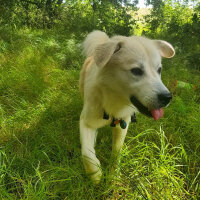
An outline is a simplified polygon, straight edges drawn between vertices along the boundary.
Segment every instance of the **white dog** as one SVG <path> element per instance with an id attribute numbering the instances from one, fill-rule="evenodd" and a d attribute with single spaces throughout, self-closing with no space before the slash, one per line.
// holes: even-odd
<path id="1" fill-rule="evenodd" d="M 113 137 L 112 154 L 118 154 L 123 144 L 131 117 L 137 110 L 146 115 L 152 117 L 156 120 L 162 117 L 163 113 L 163 108 L 169 104 L 172 97 L 170 93 L 161 80 L 161 57 L 169 58 L 174 56 L 175 52 L 173 47 L 165 41 L 159 40 L 151 40 L 143 37 L 131 36 L 133 37 L 116 36 L 109 38 L 104 32 L 98 31 L 94 31 L 88 35 L 83 44 L 85 54 L 87 58 L 83 66 L 80 76 L 80 90 L 84 100 L 84 104 L 80 119 L 80 135 L 82 155 L 84 166 L 87 174 L 89 174 L 92 180 L 96 183 L 100 181 L 102 173 L 100 167 L 100 163 L 95 154 L 95 144 L 97 133 L 97 129 L 109 124 L 113 127 Z"/>

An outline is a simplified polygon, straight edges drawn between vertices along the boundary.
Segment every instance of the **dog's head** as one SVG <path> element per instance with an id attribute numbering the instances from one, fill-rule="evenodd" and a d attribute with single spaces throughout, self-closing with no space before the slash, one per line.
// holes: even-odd
<path id="1" fill-rule="evenodd" d="M 169 58 L 173 57 L 175 53 L 174 49 L 171 44 L 165 41 L 159 40 L 152 40 L 142 37 L 131 37 L 115 36 L 106 42 L 97 46 L 94 52 L 94 59 L 96 64 L 99 68 L 100 78 L 101 84 L 108 88 L 112 91 L 122 95 L 123 98 L 127 98 L 140 112 L 148 116 L 152 116 L 155 119 L 159 119 L 163 114 L 163 107 L 165 107 L 169 104 L 172 97 L 168 89 L 166 88 L 161 79 L 162 64 L 161 63 L 161 57 Z"/>

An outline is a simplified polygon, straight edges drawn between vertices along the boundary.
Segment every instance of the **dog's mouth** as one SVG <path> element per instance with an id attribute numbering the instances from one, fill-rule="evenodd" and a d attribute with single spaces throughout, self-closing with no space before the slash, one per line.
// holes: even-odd
<path id="1" fill-rule="evenodd" d="M 145 115 L 149 117 L 153 117 L 155 119 L 153 120 L 157 120 L 159 119 L 163 116 L 164 112 L 163 108 L 154 109 L 150 109 L 146 107 L 138 100 L 133 96 L 131 96 L 130 99 L 131 102 L 139 111 L 140 112 Z"/>

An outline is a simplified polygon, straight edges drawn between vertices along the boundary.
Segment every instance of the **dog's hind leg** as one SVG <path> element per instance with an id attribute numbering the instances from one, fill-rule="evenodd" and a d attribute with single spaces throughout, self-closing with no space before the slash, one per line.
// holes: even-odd
<path id="1" fill-rule="evenodd" d="M 83 162 L 86 172 L 91 178 L 94 183 L 99 183 L 102 174 L 100 166 L 100 163 L 95 154 L 95 150 L 94 148 L 96 140 L 97 132 L 96 130 L 91 128 L 86 125 L 82 119 L 80 121 L 80 131 L 81 149 Z"/>

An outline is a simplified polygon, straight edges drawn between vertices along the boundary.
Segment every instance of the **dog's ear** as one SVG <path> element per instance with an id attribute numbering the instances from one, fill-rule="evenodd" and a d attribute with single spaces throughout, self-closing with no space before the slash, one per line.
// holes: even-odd
<path id="1" fill-rule="evenodd" d="M 175 51 L 172 45 L 169 43 L 165 41 L 161 40 L 153 40 L 154 43 L 159 50 L 160 52 L 160 54 L 162 57 L 169 58 L 173 57 L 175 55 Z"/>
<path id="2" fill-rule="evenodd" d="M 94 52 L 94 58 L 95 62 L 98 67 L 104 67 L 108 62 L 113 54 L 118 52 L 121 48 L 121 44 L 120 42 L 116 43 L 118 42 L 108 42 L 103 44 L 102 44 L 96 47 L 95 51 Z"/>

